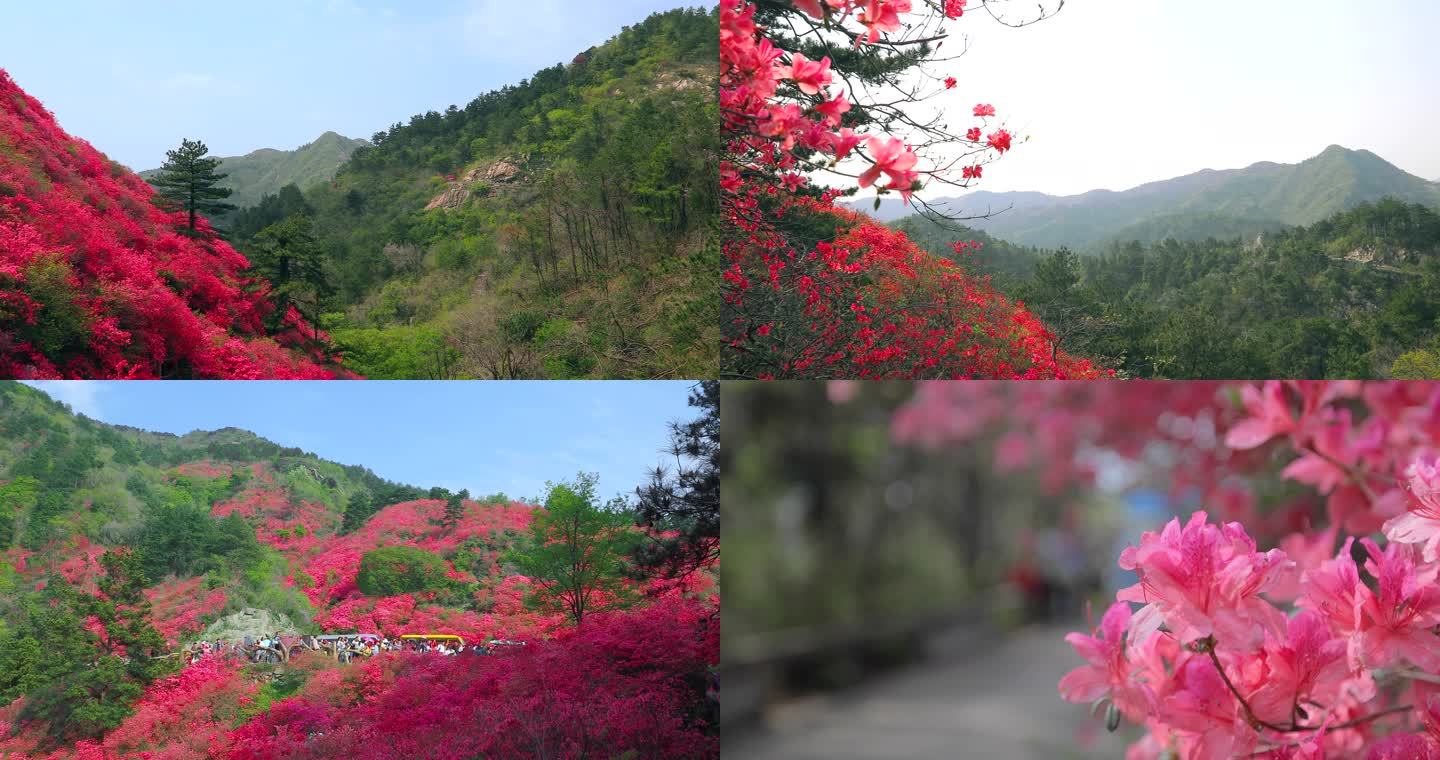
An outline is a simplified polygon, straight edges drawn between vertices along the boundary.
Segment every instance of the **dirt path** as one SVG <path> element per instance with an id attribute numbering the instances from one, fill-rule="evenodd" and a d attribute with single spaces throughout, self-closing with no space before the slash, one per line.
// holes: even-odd
<path id="1" fill-rule="evenodd" d="M 1105 733 L 1103 726 L 1089 717 L 1087 707 L 1069 704 L 1059 699 L 1056 684 L 1062 675 L 1081 662 L 1062 638 L 1073 626 L 1040 626 L 1009 633 L 985 646 L 980 654 L 937 658 L 867 683 L 848 692 L 808 698 L 771 709 L 764 730 L 721 737 L 724 758 L 818 760 L 988 758 L 1008 760 L 1075 758 L 1122 758 L 1127 739 Z"/>

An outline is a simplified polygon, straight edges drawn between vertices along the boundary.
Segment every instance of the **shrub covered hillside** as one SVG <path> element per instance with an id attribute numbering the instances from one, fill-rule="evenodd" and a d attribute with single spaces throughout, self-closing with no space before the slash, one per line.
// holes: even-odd
<path id="1" fill-rule="evenodd" d="M 245 252 L 262 258 L 279 245 L 316 251 L 323 277 L 303 286 L 302 311 L 328 329 L 352 370 L 376 378 L 708 377 L 718 364 L 718 249 L 714 236 L 718 186 L 717 17 L 702 10 L 675 10 L 651 16 L 602 44 L 515 85 L 484 93 L 464 106 L 420 114 L 376 134 L 343 165 L 333 182 L 305 191 L 290 186 L 235 216 L 233 235 Z"/>
<path id="2" fill-rule="evenodd" d="M 632 508 L 599 509 L 588 477 L 555 486 L 538 507 L 498 494 L 481 498 L 388 482 L 364 468 L 337 464 L 234 428 L 172 436 L 94 422 L 24 385 L 0 382 L 0 758 L 417 757 L 718 757 L 710 668 L 718 662 L 718 601 L 713 559 L 694 573 L 664 574 L 635 565 L 641 547 L 676 535 L 671 524 L 646 537 Z M 198 641 L 237 644 L 242 635 L 295 637 L 322 633 L 455 634 L 475 645 L 495 639 L 526 643 L 453 658 L 391 649 L 344 661 L 321 651 L 294 649 L 282 663 L 198 651 Z M 590 566 L 611 566 L 614 573 L 571 585 L 546 562 L 567 541 L 562 526 L 589 525 L 584 546 Z M 264 629 L 248 630 L 246 620 L 264 620 Z M 583 621 L 570 601 L 586 602 Z"/>
<path id="3" fill-rule="evenodd" d="M 203 225 L 199 234 L 181 234 L 179 217 L 151 204 L 152 190 L 139 177 L 63 131 L 46 110 L 0 70 L 0 376 L 48 378 L 331 378 L 338 369 L 314 346 L 315 331 L 294 311 L 266 320 L 275 308 L 269 297 L 269 285 L 248 273 L 248 260 Z"/>

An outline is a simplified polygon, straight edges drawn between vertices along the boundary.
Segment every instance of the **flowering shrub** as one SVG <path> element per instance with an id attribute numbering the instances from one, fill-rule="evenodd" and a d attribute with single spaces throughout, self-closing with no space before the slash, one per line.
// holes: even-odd
<path id="1" fill-rule="evenodd" d="M 1055 349 L 1054 337 L 1035 316 L 948 260 L 932 256 L 913 245 L 904 234 L 862 219 L 861 215 L 808 198 L 784 202 L 777 218 L 783 222 L 794 219 L 825 227 L 812 251 L 791 247 L 785 234 L 757 229 L 746 237 L 727 239 L 723 245 L 731 267 L 725 274 L 728 327 L 734 331 L 728 345 L 737 352 L 729 370 L 764 379 L 803 376 L 841 376 L 868 379 L 937 377 L 1062 378 L 1094 378 L 1107 371 Z"/>
<path id="2" fill-rule="evenodd" d="M 245 273 L 250 263 L 203 224 L 200 238 L 178 233 L 178 217 L 151 204 L 152 189 L 139 177 L 63 131 L 41 104 L 20 90 L 4 71 L 0 71 L 0 376 L 42 378 L 331 378 L 340 372 L 307 337 L 315 332 L 293 310 L 285 316 L 283 331 L 268 337 L 261 322 L 273 309 L 268 286 Z"/>
<path id="3" fill-rule="evenodd" d="M 146 590 L 146 596 L 152 605 L 151 618 L 156 629 L 171 643 L 177 643 L 189 635 L 197 633 L 209 619 L 221 613 L 226 605 L 227 597 L 224 589 L 219 588 L 207 590 L 203 588 L 203 577 L 194 577 L 184 580 L 168 582 Z"/>
<path id="4" fill-rule="evenodd" d="M 1112 726 L 1125 719 L 1146 728 L 1129 757 L 1440 758 L 1440 564 L 1436 557 L 1440 520 L 1440 387 L 1430 383 L 1272 382 L 1257 384 L 1173 383 L 1040 384 L 1023 388 L 922 386 L 893 422 L 897 438 L 936 447 L 984 437 L 995 442 L 996 466 L 1044 468 L 1051 488 L 1090 477 L 1083 452 L 1099 447 L 1140 460 L 1158 442 L 1179 453 L 1172 468 L 1174 492 L 1199 494 L 1209 509 L 1150 532 L 1118 556 L 1119 567 L 1135 572 L 1139 583 L 1120 591 L 1093 632 L 1066 637 L 1085 663 L 1059 681 L 1062 698 L 1103 707 Z M 841 403 L 856 391 L 849 383 L 831 386 L 831 396 Z"/>
<path id="5" fill-rule="evenodd" d="M 358 666 L 317 677 L 300 692 L 233 732 L 233 758 L 357 758 L 575 757 L 597 753 L 638 758 L 719 757 L 719 747 L 704 693 L 706 667 L 718 662 L 718 620 L 712 607 L 692 601 L 672 600 L 624 613 L 600 614 L 560 639 L 536 642 L 517 651 L 490 657 L 438 657 L 400 653 L 373 658 Z"/>
<path id="6" fill-rule="evenodd" d="M 241 673 L 238 662 L 218 657 L 209 657 L 198 661 L 180 672 L 153 685 L 137 705 L 134 713 L 119 727 L 106 736 L 102 744 L 105 756 L 114 758 L 143 756 L 149 760 L 184 760 L 201 757 L 221 757 L 229 744 L 229 731 L 258 691 L 258 684 Z"/>
<path id="7" fill-rule="evenodd" d="M 965 186 L 981 177 L 983 164 L 1013 148 L 1013 134 L 986 122 L 997 114 L 992 104 L 977 104 L 970 115 L 979 122 L 959 134 L 916 118 L 890 103 L 856 101 L 857 93 L 841 91 L 829 56 L 814 61 L 797 47 L 803 44 L 823 46 L 828 35 L 846 37 L 855 47 L 878 46 L 890 62 L 929 59 L 929 44 L 946 37 L 938 25 L 963 16 L 966 3 L 895 0 L 814 0 L 794 4 L 797 11 L 824 22 L 808 39 L 789 40 L 797 49 L 787 50 L 755 18 L 761 9 L 745 0 L 721 2 L 721 108 L 727 151 L 721 163 L 724 371 L 727 376 L 767 379 L 804 377 L 915 378 L 921 377 L 1082 378 L 1103 376 L 1105 370 L 1061 352 L 1040 320 L 952 262 L 922 252 L 901 234 L 833 205 L 839 191 L 818 191 L 805 176 L 817 168 L 844 175 L 849 163 L 865 165 L 853 176 L 858 187 L 898 193 L 907 204 L 926 178 Z M 931 148 L 947 150 L 943 166 L 927 168 L 903 136 L 856 132 L 870 121 L 909 125 Z M 933 76 L 921 69 L 913 75 L 954 88 L 956 79 Z M 901 101 L 924 98 L 902 87 Z M 947 177 L 948 169 L 959 169 L 959 179 Z M 957 252 L 973 244 L 960 241 Z"/>

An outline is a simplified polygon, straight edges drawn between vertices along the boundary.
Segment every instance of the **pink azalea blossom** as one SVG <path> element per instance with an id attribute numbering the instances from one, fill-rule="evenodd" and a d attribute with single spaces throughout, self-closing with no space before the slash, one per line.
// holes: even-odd
<path id="1" fill-rule="evenodd" d="M 1088 664 L 1074 669 L 1060 680 L 1059 689 L 1062 698 L 1073 703 L 1089 703 L 1108 696 L 1124 716 L 1134 721 L 1142 721 L 1146 712 L 1154 706 L 1153 693 L 1142 684 L 1134 682 L 1130 676 L 1131 666 L 1127 658 L 1126 637 L 1131 618 L 1131 609 L 1128 603 L 1116 602 L 1106 611 L 1094 636 L 1077 633 L 1069 633 L 1065 639 Z"/>
<path id="2" fill-rule="evenodd" d="M 778 77 L 790 79 L 794 81 L 803 94 L 814 95 L 819 93 L 821 88 L 829 84 L 832 78 L 830 67 L 831 63 L 828 56 L 818 61 L 812 61 L 799 52 L 791 53 L 791 64 L 787 66 L 778 66 L 775 73 Z"/>
<path id="3" fill-rule="evenodd" d="M 1383 528 L 1384 534 L 1392 541 L 1410 544 L 1421 544 L 1425 561 L 1435 562 L 1440 551 L 1440 457 L 1424 456 L 1415 459 L 1405 470 L 1411 499 L 1408 511 L 1387 521 Z"/>
<path id="4" fill-rule="evenodd" d="M 895 32 L 903 28 L 898 14 L 911 12 L 911 0 L 864 0 L 855 4 L 861 9 L 857 20 L 862 25 L 867 27 L 868 31 L 863 40 L 873 44 L 879 37 L 881 32 Z"/>
<path id="5" fill-rule="evenodd" d="M 858 181 L 859 187 L 867 187 L 874 183 L 882 172 L 891 180 L 885 187 L 899 191 L 907 201 L 917 175 L 913 170 L 918 158 L 900 139 L 877 136 L 868 137 L 867 145 L 874 163 L 871 167 L 861 174 Z"/>
<path id="6" fill-rule="evenodd" d="M 1232 426 L 1226 436 L 1225 443 L 1231 449 L 1242 450 L 1254 448 L 1276 436 L 1290 434 L 1297 425 L 1284 394 L 1284 385 L 1279 381 L 1266 381 L 1260 389 L 1248 384 L 1241 388 L 1242 401 L 1250 417 Z"/>
<path id="7" fill-rule="evenodd" d="M 827 123 L 832 126 L 837 126 L 841 123 L 842 115 L 851 109 L 851 104 L 843 93 L 839 93 L 833 98 L 815 106 L 816 112 L 825 117 Z"/>
<path id="8" fill-rule="evenodd" d="M 1246 698 L 1256 715 L 1263 720 L 1284 725 L 1294 719 L 1294 705 L 1310 703 L 1333 704 L 1349 674 L 1346 659 L 1346 641 L 1332 633 L 1322 616 L 1313 610 L 1305 610 L 1289 619 L 1284 637 L 1268 633 L 1262 650 L 1264 677 L 1258 688 Z"/>
<path id="9" fill-rule="evenodd" d="M 1278 548 L 1261 554 L 1240 524 L 1210 525 L 1204 511 L 1196 511 L 1182 528 L 1177 518 L 1170 521 L 1161 533 L 1145 532 L 1138 547 L 1127 547 L 1120 555 L 1119 566 L 1137 572 L 1140 582 L 1117 593 L 1117 599 L 1146 604 L 1134 618 L 1135 638 L 1144 639 L 1163 623 L 1183 643 L 1215 634 L 1230 646 L 1248 646 L 1262 640 L 1266 626 L 1275 626 L 1280 613 L 1258 596 L 1291 572 L 1293 565 Z"/>

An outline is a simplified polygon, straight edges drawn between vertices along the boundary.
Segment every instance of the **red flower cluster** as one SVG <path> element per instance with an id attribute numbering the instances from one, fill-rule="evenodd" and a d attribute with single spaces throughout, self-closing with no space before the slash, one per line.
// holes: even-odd
<path id="1" fill-rule="evenodd" d="M 147 599 L 152 603 L 152 620 L 157 630 L 171 643 L 177 643 L 187 636 L 199 632 L 207 621 L 222 612 L 228 599 L 225 591 L 220 588 L 204 590 L 202 577 L 194 577 L 185 580 L 166 583 L 146 591 Z"/>
<path id="2" fill-rule="evenodd" d="M 810 250 L 792 248 L 783 234 L 757 229 L 747 236 L 724 241 L 728 346 L 753 376 L 764 378 L 848 376 L 867 379 L 924 377 L 1085 378 L 1104 376 L 1105 371 L 1055 349 L 1052 336 L 1035 316 L 951 262 L 921 251 L 902 234 L 821 201 L 801 198 L 785 202 L 774 224 L 821 228 L 824 240 Z"/>
<path id="3" fill-rule="evenodd" d="M 719 756 L 718 738 L 704 732 L 708 724 L 704 686 L 706 669 L 718 662 L 718 618 L 713 607 L 693 601 L 669 600 L 629 612 L 598 615 L 560 639 L 535 642 L 518 651 L 491 657 L 432 657 L 390 653 L 316 678 L 300 692 L 233 732 L 228 757 L 240 759 L 349 757 L 359 760 L 373 758 L 574 757 L 586 754 L 584 747 L 603 747 L 606 754 L 651 758 Z"/>
<path id="4" fill-rule="evenodd" d="M 38 101 L 26 94 L 0 69 L 0 377 L 53 378 L 331 378 L 340 373 L 307 338 L 313 331 L 292 309 L 282 333 L 267 337 L 262 321 L 275 308 L 268 298 L 269 286 L 248 275 L 249 261 L 202 225 L 200 237 L 179 234 L 180 215 L 163 212 L 152 203 L 153 190 L 134 173 L 106 158 L 88 144 L 67 135 Z"/>

